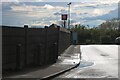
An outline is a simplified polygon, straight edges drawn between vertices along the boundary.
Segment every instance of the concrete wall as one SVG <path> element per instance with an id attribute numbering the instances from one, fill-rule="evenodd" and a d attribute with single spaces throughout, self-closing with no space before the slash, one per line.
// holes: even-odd
<path id="1" fill-rule="evenodd" d="M 67 29 L 59 27 L 59 26 L 52 24 L 54 25 L 48 26 L 50 27 L 40 28 L 31 28 L 23 27 L 25 28 L 16 27 L 6 26 L 2 26 L 2 60 L 2 66 L 3 70 L 10 69 L 21 69 L 28 66 L 41 66 L 54 63 L 55 62 L 56 62 L 58 55 L 62 53 L 70 44 L 70 33 Z"/>
<path id="2" fill-rule="evenodd" d="M 2 68 L 8 69 L 9 68 L 15 68 L 17 67 L 17 63 L 19 63 L 18 60 L 19 58 L 22 66 L 23 64 L 24 66 L 25 54 L 25 30 L 24 28 L 10 27 L 3 27 L 2 30 Z"/>
<path id="3" fill-rule="evenodd" d="M 70 31 L 64 28 L 59 28 L 59 47 L 58 51 L 59 53 L 58 52 L 59 56 L 63 51 L 64 53 L 64 50 L 68 48 L 71 42 L 70 43 L 71 40 Z"/>

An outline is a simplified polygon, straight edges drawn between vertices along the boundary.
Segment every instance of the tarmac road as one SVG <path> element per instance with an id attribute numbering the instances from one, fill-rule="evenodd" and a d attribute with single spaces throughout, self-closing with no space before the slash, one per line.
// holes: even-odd
<path id="1" fill-rule="evenodd" d="M 61 78 L 76 78 L 74 79 L 81 78 L 118 78 L 118 45 L 81 45 L 80 50 L 81 48 L 82 55 L 82 59 L 80 65 L 76 68 L 59 76 L 54 79 Z"/>

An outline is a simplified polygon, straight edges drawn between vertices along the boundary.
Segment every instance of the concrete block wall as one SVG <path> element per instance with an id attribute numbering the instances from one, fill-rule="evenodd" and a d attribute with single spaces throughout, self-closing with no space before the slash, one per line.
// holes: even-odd
<path id="1" fill-rule="evenodd" d="M 42 28 L 28 28 L 26 25 L 24 28 L 20 27 L 6 26 L 2 26 L 2 65 L 3 71 L 9 69 L 21 69 L 25 67 L 38 66 L 42 66 L 54 63 L 56 62 L 58 55 L 60 55 L 68 46 L 69 48 L 70 42 L 70 32 L 66 29 L 61 27 L 54 24 L 48 27 Z"/>

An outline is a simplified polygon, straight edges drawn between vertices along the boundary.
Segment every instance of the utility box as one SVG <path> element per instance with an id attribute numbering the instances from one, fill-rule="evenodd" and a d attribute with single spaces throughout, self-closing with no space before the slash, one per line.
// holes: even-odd
<path id="1" fill-rule="evenodd" d="M 78 44 L 78 33 L 75 31 L 71 31 L 72 44 Z"/>

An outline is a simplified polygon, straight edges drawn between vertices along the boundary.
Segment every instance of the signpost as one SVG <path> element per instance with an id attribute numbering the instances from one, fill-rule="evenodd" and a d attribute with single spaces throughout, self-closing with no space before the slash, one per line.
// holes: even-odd
<path id="1" fill-rule="evenodd" d="M 66 26 L 67 14 L 62 14 L 61 17 L 62 20 L 64 20 L 64 28 L 66 28 Z"/>

